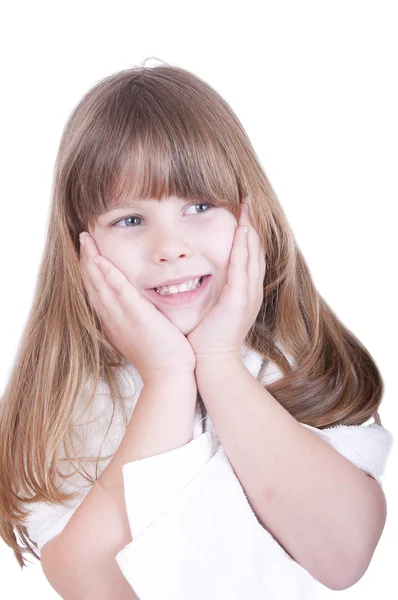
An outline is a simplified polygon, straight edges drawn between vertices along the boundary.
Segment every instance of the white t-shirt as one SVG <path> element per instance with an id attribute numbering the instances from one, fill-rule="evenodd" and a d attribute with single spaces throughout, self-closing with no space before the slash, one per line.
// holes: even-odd
<path id="1" fill-rule="evenodd" d="M 126 463 L 122 468 L 127 515 L 133 540 L 116 554 L 115 559 L 125 577 L 140 598 L 211 600 L 220 598 L 261 600 L 283 598 L 308 600 L 315 598 L 320 585 L 311 575 L 289 556 L 276 540 L 258 520 L 250 505 L 218 438 L 208 414 L 203 422 L 198 404 L 193 425 L 193 440 L 186 445 L 158 455 Z M 301 423 L 363 471 L 371 475 L 382 485 L 381 479 L 393 442 L 393 436 L 387 429 L 376 424 L 331 427 L 321 430 Z M 74 512 L 92 487 L 78 475 L 61 484 L 66 491 L 79 491 L 79 498 L 64 506 L 42 502 L 27 505 L 32 513 L 23 523 L 40 550 L 46 542 L 62 531 Z M 83 425 L 88 436 L 91 455 L 96 455 L 102 442 L 101 456 L 112 455 L 117 449 L 123 437 L 121 413 L 117 413 L 104 442 L 104 435 L 110 421 L 110 403 L 107 388 L 103 385 L 97 389 L 93 420 Z M 242 359 L 247 369 L 266 386 L 283 375 L 275 365 L 264 362 L 260 355 L 243 345 Z M 121 386 L 126 395 L 126 412 L 131 416 L 144 385 L 136 369 L 126 362 L 126 379 L 121 378 Z M 110 459 L 99 462 L 98 477 L 109 463 Z"/>

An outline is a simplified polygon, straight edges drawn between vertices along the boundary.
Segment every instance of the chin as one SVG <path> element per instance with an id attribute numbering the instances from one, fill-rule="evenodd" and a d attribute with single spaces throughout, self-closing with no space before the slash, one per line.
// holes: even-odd
<path id="1" fill-rule="evenodd" d="M 185 336 L 189 335 L 199 324 L 203 318 L 203 315 L 173 315 L 173 318 L 171 318 L 167 315 L 163 315 Z"/>
<path id="2" fill-rule="evenodd" d="M 191 324 L 185 323 L 183 325 L 179 325 L 179 324 L 173 322 L 173 323 L 180 332 L 185 336 L 187 336 L 198 326 L 199 322 L 195 322 L 195 324 Z"/>

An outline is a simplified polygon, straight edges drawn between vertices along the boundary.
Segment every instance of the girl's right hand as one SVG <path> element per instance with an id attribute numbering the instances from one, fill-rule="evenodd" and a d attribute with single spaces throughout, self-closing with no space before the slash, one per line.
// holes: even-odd
<path id="1" fill-rule="evenodd" d="M 144 383 L 172 374 L 193 373 L 196 365 L 196 357 L 188 340 L 151 302 L 141 296 L 124 274 L 109 260 L 101 256 L 94 240 L 88 233 L 84 233 L 84 246 L 81 244 L 80 261 L 84 282 L 91 301 L 100 316 L 106 338 L 138 371 Z M 101 267 L 92 261 L 100 255 Z"/>

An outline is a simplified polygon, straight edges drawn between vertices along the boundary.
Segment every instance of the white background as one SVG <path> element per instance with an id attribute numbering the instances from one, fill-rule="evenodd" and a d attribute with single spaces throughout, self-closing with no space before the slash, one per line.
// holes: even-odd
<path id="1" fill-rule="evenodd" d="M 31 303 L 46 233 L 53 169 L 61 133 L 67 118 L 84 93 L 100 79 L 122 69 L 139 66 L 144 59 L 152 56 L 189 70 L 211 84 L 232 106 L 245 128 L 286 213 L 311 272 L 316 287 L 341 320 L 366 346 L 379 366 L 386 388 L 380 412 L 383 425 L 397 435 L 397 350 L 397 183 L 398 95 L 397 88 L 398 26 L 395 1 L 279 1 L 212 2 L 88 2 L 83 0 L 63 2 L 14 2 L 1 9 L 2 33 L 0 37 L 2 92 L 0 98 L 2 172 L 1 187 L 1 341 L 0 380 L 2 394 Z M 397 597 L 396 575 L 398 500 L 396 450 L 393 446 L 383 483 L 388 503 L 387 524 L 368 571 L 358 584 L 339 593 L 324 589 L 323 597 L 391 600 Z M 0 540 L 0 595 L 5 598 L 59 599 L 45 577 L 38 562 L 32 556 L 32 566 L 21 571 L 10 549 Z"/>

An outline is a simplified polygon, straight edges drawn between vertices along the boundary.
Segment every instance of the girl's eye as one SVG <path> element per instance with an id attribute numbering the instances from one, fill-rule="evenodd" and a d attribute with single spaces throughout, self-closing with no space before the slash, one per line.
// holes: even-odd
<path id="1" fill-rule="evenodd" d="M 120 223 L 125 222 L 129 220 L 140 219 L 140 220 L 143 218 L 136 215 L 132 215 L 124 218 L 116 222 L 111 225 L 113 227 L 119 224 Z M 200 203 L 198 204 L 192 205 L 192 206 L 188 208 L 194 208 L 198 207 L 207 206 L 213 207 L 213 205 L 209 203 Z M 195 214 L 201 214 L 201 212 L 208 212 L 208 210 L 204 211 L 198 211 L 200 212 Z M 124 228 L 126 227 L 121 227 Z"/>
<path id="2" fill-rule="evenodd" d="M 119 223 L 123 223 L 130 219 L 141 219 L 141 217 L 135 216 L 128 216 L 112 224 L 113 227 L 119 224 Z"/>
<path id="3" fill-rule="evenodd" d="M 199 204 L 195 204 L 188 208 L 196 208 L 198 206 L 202 207 L 203 206 L 208 206 L 213 207 L 213 205 L 209 203 L 197 203 Z M 208 212 L 208 210 L 204 211 L 200 211 L 199 214 L 202 212 Z"/>

